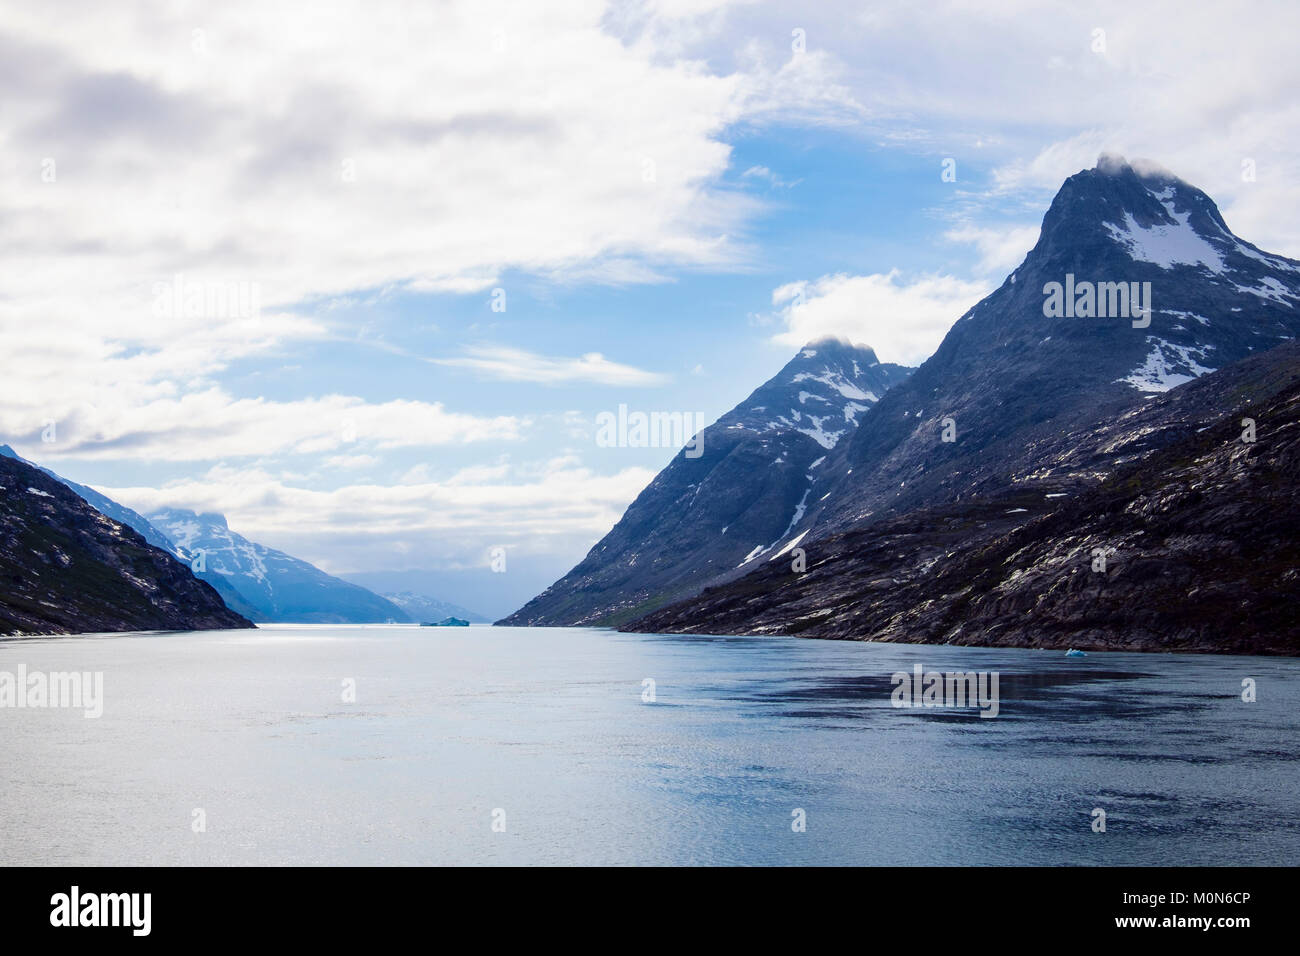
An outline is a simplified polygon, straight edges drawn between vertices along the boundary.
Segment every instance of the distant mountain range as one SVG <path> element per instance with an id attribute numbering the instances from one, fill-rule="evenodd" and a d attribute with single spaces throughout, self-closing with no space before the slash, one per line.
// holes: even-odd
<path id="1" fill-rule="evenodd" d="M 727 488 L 729 501 L 779 501 L 770 520 L 744 530 L 751 553 L 696 511 L 702 534 L 675 533 L 671 549 L 661 547 L 660 523 L 673 527 L 690 508 L 679 455 L 580 565 L 503 623 L 615 623 L 627 630 L 786 634 L 879 640 L 1062 647 L 1300 653 L 1299 595 L 1292 527 L 1297 498 L 1294 437 L 1300 426 L 1294 391 L 1300 372 L 1300 350 L 1288 343 L 1300 334 L 1300 263 L 1261 250 L 1233 235 L 1209 196 L 1169 173 L 1104 156 L 1097 167 L 1068 178 L 1050 206 L 1036 246 L 1002 285 L 957 321 L 931 359 L 884 391 L 783 495 L 760 491 L 792 458 L 783 446 L 755 444 L 745 472 Z M 709 474 L 727 449 L 706 443 L 697 473 Z M 656 510 L 644 507 L 669 485 L 677 492 Z M 1243 417 L 1255 421 L 1257 440 L 1244 441 Z M 753 410 L 746 402 L 706 432 Z M 1109 557 L 1094 571 L 1094 551 Z"/>
<path id="2" fill-rule="evenodd" d="M 400 607 L 366 589 L 330 575 L 304 561 L 252 541 L 231 530 L 223 515 L 179 509 L 167 509 L 149 514 L 148 520 L 171 541 L 178 552 L 202 563 L 197 575 L 206 580 L 225 579 L 254 611 L 254 620 L 269 622 L 340 623 L 408 622 L 412 620 Z"/>
<path id="3" fill-rule="evenodd" d="M 521 552 L 510 552 L 506 570 L 496 571 L 486 562 L 463 562 L 458 555 L 444 565 L 434 563 L 375 571 L 339 572 L 338 577 L 392 599 L 391 595 L 410 593 L 438 603 L 454 604 L 470 611 L 468 618 L 476 622 L 496 620 L 517 609 L 555 580 L 556 568 L 549 558 Z M 571 563 L 576 563 L 578 555 L 574 555 Z M 456 613 L 459 618 L 468 615 Z"/>
<path id="4" fill-rule="evenodd" d="M 801 635 L 827 638 L 1056 648 L 1300 654 L 1300 493 L 1300 262 L 1267 253 L 1233 235 L 1209 196 L 1167 172 L 1105 156 L 1096 166 L 1067 179 L 1046 213 L 1038 243 L 1001 286 L 957 320 L 934 355 L 915 370 L 879 362 L 870 348 L 833 339 L 809 343 L 778 373 L 674 458 L 576 567 L 501 623 L 533 625 L 609 625 L 655 632 Z M 386 597 L 234 533 L 222 515 L 170 509 L 145 516 L 0 448 L 0 632 L 23 633 L 246 627 L 253 621 L 349 622 L 482 620 L 470 611 L 395 584 Z"/>
<path id="5" fill-rule="evenodd" d="M 0 455 L 0 634 L 37 634 L 140 630 L 187 630 L 253 627 L 252 622 L 229 609 L 214 589 L 197 579 L 168 552 L 151 544 L 133 529 L 103 514 L 70 488 L 39 469 L 11 455 Z"/>
<path id="6" fill-rule="evenodd" d="M 137 512 L 118 503 L 89 487 L 70 480 L 49 469 L 24 460 L 7 444 L 0 444 L 0 456 L 21 461 L 38 468 L 47 475 L 67 486 L 102 514 L 136 531 L 151 545 L 173 554 L 181 561 L 188 563 L 190 558 L 145 518 Z M 230 582 L 220 575 L 198 575 L 217 590 L 228 608 L 253 621 L 264 620 L 256 608 L 249 604 Z"/>
<path id="7" fill-rule="evenodd" d="M 403 610 L 411 620 L 423 623 L 437 622 L 449 618 L 457 618 L 476 623 L 490 623 L 490 619 L 457 605 L 441 601 L 410 591 L 385 593 L 383 597 Z"/>
<path id="8" fill-rule="evenodd" d="M 72 490 L 101 513 L 135 530 L 146 542 L 169 553 L 192 570 L 193 575 L 211 585 L 231 610 L 254 622 L 361 623 L 408 623 L 426 618 L 404 610 L 404 605 L 380 596 L 363 587 L 327 574 L 309 563 L 256 543 L 230 530 L 224 516 L 169 508 L 146 517 L 94 490 L 25 461 Z M 454 616 L 480 621 L 485 619 L 461 607 L 409 592 L 402 601 L 418 608 L 422 600 L 435 621 Z M 9 445 L 0 445 L 0 457 L 24 462 Z"/>

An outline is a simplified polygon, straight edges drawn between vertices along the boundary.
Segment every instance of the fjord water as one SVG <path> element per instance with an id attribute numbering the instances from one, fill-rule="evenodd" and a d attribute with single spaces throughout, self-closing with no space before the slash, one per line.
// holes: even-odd
<path id="1" fill-rule="evenodd" d="M 844 643 L 782 638 L 713 638 L 624 634 L 594 629 L 269 626 L 257 630 L 0 640 L 0 671 L 103 671 L 105 708 L 98 720 L 71 709 L 2 709 L 0 864 L 1291 864 L 1300 856 L 1300 660 L 1220 656 L 1107 654 L 1068 659 L 1060 652 Z M 1001 712 L 992 720 L 968 711 L 893 708 L 891 673 L 926 669 L 998 672 Z M 1256 681 L 1258 701 L 1241 701 L 1242 679 Z M 1092 832 L 1093 808 L 1106 811 L 1106 833 Z M 806 832 L 791 829 L 797 808 L 806 812 Z M 654 681 L 654 703 L 643 702 L 646 677 Z M 345 681 L 355 682 L 355 702 L 344 702 Z"/>

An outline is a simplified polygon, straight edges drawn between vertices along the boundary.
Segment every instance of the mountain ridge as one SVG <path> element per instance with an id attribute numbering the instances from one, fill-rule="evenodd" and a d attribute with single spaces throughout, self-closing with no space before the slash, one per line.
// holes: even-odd
<path id="1" fill-rule="evenodd" d="M 631 622 L 622 629 L 667 633 L 781 634 L 890 642 L 1101 650 L 1300 654 L 1295 599 L 1300 593 L 1300 513 L 1293 507 L 1300 464 L 1300 343 L 1289 343 L 1234 364 L 1136 410 L 1107 437 L 1143 449 L 1110 477 L 1056 504 L 1034 491 L 1012 489 L 999 495 L 919 510 L 822 540 L 802 575 L 787 567 L 767 568 Z M 1243 419 L 1251 421 L 1254 440 L 1247 442 Z"/>
<path id="2" fill-rule="evenodd" d="M 1181 420 L 1144 412 L 1146 406 L 1199 416 L 1200 428 L 1215 427 L 1229 394 L 1216 389 L 1240 382 L 1238 365 L 1300 337 L 1300 262 L 1263 251 L 1234 235 L 1208 194 L 1153 164 L 1102 155 L 1096 167 L 1069 176 L 1053 199 L 1034 247 L 999 287 L 958 318 L 933 355 L 873 403 L 809 476 L 804 508 L 783 532 L 784 549 L 759 551 L 769 560 L 696 580 L 694 593 L 617 618 L 595 615 L 572 623 L 614 623 L 628 630 L 699 630 L 714 634 L 725 621 L 761 633 L 825 632 L 830 621 L 797 621 L 762 597 L 763 582 L 789 595 L 802 595 L 774 558 L 798 545 L 809 568 L 825 568 L 832 552 L 842 568 L 853 564 L 838 550 L 849 537 L 871 552 L 874 533 L 898 547 L 897 559 L 905 566 L 926 548 L 976 546 L 1001 523 L 979 519 L 969 510 L 987 502 L 1007 503 L 1007 513 L 1061 510 L 1064 498 L 1111 493 L 1109 483 L 1177 444 L 1195 444 Z M 888 584 L 887 569 L 866 563 L 878 576 L 861 583 L 863 605 L 893 607 L 872 594 Z M 1281 382 L 1297 354 L 1288 348 L 1273 357 L 1285 363 L 1245 391 L 1262 401 L 1261 381 Z M 797 612 L 835 619 L 838 610 L 813 596 L 796 600 Z M 548 590 L 550 604 L 562 606 L 573 572 Z M 869 638 L 888 621 L 874 618 L 859 638 Z M 944 536 L 931 521 L 964 530 Z M 1228 467 L 1211 455 L 1205 467 Z M 528 624 L 522 611 L 506 621 Z M 751 616 L 733 604 L 751 605 Z"/>
<path id="3" fill-rule="evenodd" d="M 441 620 L 450 617 L 465 619 L 473 623 L 491 623 L 490 619 L 480 614 L 450 602 L 442 601 L 424 594 L 411 591 L 382 592 L 381 596 L 400 607 L 414 622 L 421 623 Z"/>
<path id="4" fill-rule="evenodd" d="M 827 470 L 834 483 L 815 492 L 829 502 L 804 519 L 814 535 L 844 529 L 881 513 L 897 513 L 920 502 L 955 500 L 971 486 L 967 468 L 979 469 L 978 458 L 1010 460 L 1021 473 L 1032 472 L 1032 458 L 1006 446 L 1022 439 L 1026 429 L 1069 431 L 1103 413 L 1112 415 L 1142 399 L 1300 334 L 1300 262 L 1261 252 L 1231 234 L 1210 197 L 1166 171 L 1142 175 L 1118 158 L 1102 156 L 1102 169 L 1085 170 L 1067 178 L 1045 215 L 1039 241 L 1001 286 L 957 320 L 935 353 L 904 384 L 881 401 Z M 1152 282 L 1153 300 L 1149 327 L 1136 327 L 1130 316 L 1064 319 L 1044 315 L 1045 284 L 1064 281 L 1068 274 L 1090 282 Z M 1156 252 L 1144 246 L 1139 256 L 1113 231 L 1131 216 L 1137 224 L 1168 227 L 1173 258 L 1198 261 L 1150 262 Z M 947 444 L 940 440 L 943 418 L 954 421 L 958 440 Z M 1142 370 L 1163 371 L 1144 387 L 1131 381 Z M 1247 269 L 1261 285 L 1242 286 Z M 1199 225 L 1209 235 L 1188 238 Z M 1285 290 L 1285 296 L 1263 281 L 1268 279 Z"/>
<path id="5" fill-rule="evenodd" d="M 202 561 L 201 578 L 224 578 L 257 613 L 262 621 L 309 623 L 359 623 L 410 622 L 410 618 L 399 606 L 365 588 L 330 575 L 306 561 L 248 539 L 230 529 L 225 516 L 217 513 L 198 513 L 190 509 L 167 508 L 148 514 L 148 520 L 163 531 L 180 551 Z"/>
<path id="6" fill-rule="evenodd" d="M 251 628 L 253 623 L 229 609 L 214 589 L 197 579 L 168 552 L 153 545 L 133 529 L 106 516 L 61 481 L 20 458 L 0 455 L 0 582 L 0 631 L 7 634 L 65 634 L 149 630 L 183 630 Z"/>
<path id="7" fill-rule="evenodd" d="M 189 539 L 179 541 L 159 528 L 155 522 L 93 489 L 65 477 L 44 466 L 26 460 L 7 444 L 0 446 L 0 457 L 8 457 L 36 468 L 67 487 L 101 513 L 133 529 L 152 545 L 170 553 L 197 577 L 212 586 L 231 610 L 254 622 L 269 623 L 284 619 L 272 594 L 264 587 L 265 581 L 246 582 L 241 576 L 249 569 L 227 568 L 219 558 L 210 569 L 204 562 L 197 562 L 197 549 Z M 302 575 L 316 579 L 318 608 L 291 603 L 292 621 L 316 620 L 332 623 L 398 621 L 410 620 L 404 611 L 369 590 L 326 574 L 305 561 L 272 549 L 265 549 L 266 553 L 279 556 L 276 560 L 302 569 Z M 263 546 L 231 532 L 226 517 L 218 512 L 199 513 L 164 508 L 158 515 L 169 515 L 183 522 L 187 516 L 199 526 L 209 528 L 208 551 L 215 554 L 221 550 L 213 539 L 218 533 L 239 538 L 242 547 L 250 554 Z M 353 588 L 360 588 L 372 596 L 369 600 L 356 594 Z M 334 588 L 338 590 L 332 599 L 328 596 Z"/>
<path id="8" fill-rule="evenodd" d="M 566 576 L 499 623 L 526 626 L 615 623 L 697 589 L 709 580 L 761 559 L 775 549 L 806 508 L 813 473 L 826 459 L 828 452 L 855 429 L 859 419 L 885 392 L 911 373 L 905 367 L 879 361 L 872 349 L 826 337 L 802 347 L 780 371 L 699 434 L 699 457 L 691 457 L 684 448 L 631 504 L 620 520 Z"/>

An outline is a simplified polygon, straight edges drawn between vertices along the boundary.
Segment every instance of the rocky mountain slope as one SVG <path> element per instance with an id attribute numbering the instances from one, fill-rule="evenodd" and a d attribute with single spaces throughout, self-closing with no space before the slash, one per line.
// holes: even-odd
<path id="1" fill-rule="evenodd" d="M 150 544 L 136 531 L 104 515 L 61 482 L 21 460 L 0 455 L 0 632 L 7 634 L 39 634 L 137 630 L 186 630 L 253 627 L 252 622 L 228 609 L 215 591 L 167 552 Z"/>
<path id="2" fill-rule="evenodd" d="M 702 433 L 699 456 L 692 458 L 684 448 L 635 500 L 618 523 L 569 574 L 501 623 L 517 625 L 616 624 L 693 592 L 708 581 L 743 568 L 756 567 L 782 549 L 808 508 L 815 478 L 835 447 L 854 431 L 863 414 L 911 372 L 906 367 L 879 362 L 872 350 L 829 339 L 807 345 L 776 375 Z"/>
<path id="3" fill-rule="evenodd" d="M 643 618 L 626 628 L 669 633 L 781 634 L 880 641 L 1120 650 L 1300 654 L 1300 511 L 1295 507 L 1300 480 L 1300 345 L 1286 344 L 1172 392 L 1128 416 L 1109 430 L 1107 441 L 1133 456 L 1110 477 L 1055 500 L 1030 487 L 914 512 L 816 542 L 802 574 L 783 562 Z M 1093 448 L 1095 436 L 1083 434 L 1067 444 Z M 1255 441 L 1248 441 L 1244 418 L 1254 422 Z"/>
<path id="4" fill-rule="evenodd" d="M 179 561 L 189 566 L 192 557 L 180 549 L 139 513 L 111 499 L 94 489 L 62 476 L 48 468 L 22 458 L 8 444 L 1 444 L 0 456 L 24 461 L 65 485 L 102 514 L 136 531 L 151 545 L 174 554 Z M 261 613 L 247 601 L 224 576 L 200 572 L 194 575 L 212 586 L 231 610 L 255 622 L 265 620 Z"/>
<path id="5" fill-rule="evenodd" d="M 0 456 L 26 462 L 68 487 L 102 514 L 137 531 L 150 545 L 169 551 L 173 550 L 173 544 L 146 519 L 137 512 L 124 506 L 89 487 L 68 479 L 45 467 L 23 458 L 8 444 L 0 444 Z"/>
<path id="6" fill-rule="evenodd" d="M 186 509 L 166 509 L 146 516 L 173 544 L 177 552 L 193 560 L 202 555 L 200 577 L 224 579 L 251 608 L 256 620 L 309 623 L 361 623 L 408 622 L 411 618 L 396 604 L 366 589 L 329 575 L 307 562 L 252 541 L 231 530 L 222 514 L 200 514 Z"/>
<path id="7" fill-rule="evenodd" d="M 826 466 L 812 496 L 817 503 L 800 525 L 814 537 L 880 518 L 1021 482 L 1053 482 L 1061 475 L 1042 476 L 1039 461 L 1045 447 L 1085 426 L 1104 423 L 1152 396 L 1300 335 L 1300 263 L 1263 252 L 1233 235 L 1208 195 L 1167 172 L 1105 156 L 1097 166 L 1067 179 L 1046 213 L 1038 243 L 1004 283 L 957 321 L 933 356 L 878 405 Z M 1150 318 L 1137 315 L 1047 315 L 1050 283 L 1077 289 L 1075 306 L 1086 305 L 1084 291 L 1091 290 L 1095 314 L 1099 299 L 1114 313 L 1110 283 L 1150 290 Z M 944 419 L 952 421 L 956 441 L 943 442 Z"/>
<path id="8" fill-rule="evenodd" d="M 171 553 L 199 578 L 213 587 L 231 610 L 255 622 L 319 620 L 330 622 L 381 622 L 389 620 L 408 621 L 405 613 L 369 592 L 374 600 L 359 597 L 351 589 L 358 586 L 340 582 L 341 590 L 328 582 L 338 581 L 308 564 L 287 556 L 289 562 L 298 562 L 303 570 L 282 580 L 297 588 L 304 577 L 325 582 L 316 587 L 298 591 L 280 601 L 267 594 L 268 579 L 252 570 L 257 562 L 237 560 L 232 553 L 224 560 L 196 563 L 197 551 L 176 542 L 144 516 L 89 487 L 62 476 L 48 468 L 26 461 L 68 487 L 103 514 L 135 530 L 149 543 Z M 301 603 L 306 594 L 322 596 L 325 605 L 314 609 Z M 213 554 L 229 545 L 209 536 L 204 539 Z M 0 456 L 25 461 L 9 445 L 0 445 Z M 214 525 L 229 530 L 222 515 L 210 516 Z M 246 555 L 261 547 L 241 538 Z M 310 618 L 313 611 L 320 611 L 319 618 Z M 291 616 L 278 617 L 281 612 Z"/>
<path id="9" fill-rule="evenodd" d="M 635 630 L 779 632 L 898 640 L 1063 641 L 1207 648 L 1217 640 L 1170 617 L 1167 629 L 1122 632 L 1124 613 L 1102 624 L 1061 608 L 1056 638 L 981 614 L 995 605 L 954 598 L 959 589 L 932 590 L 937 573 L 1035 520 L 1066 511 L 1090 494 L 1113 495 L 1117 475 L 1131 481 L 1165 454 L 1193 455 L 1200 429 L 1226 428 L 1228 409 L 1277 396 L 1296 359 L 1288 347 L 1261 364 L 1248 361 L 1300 336 L 1300 263 L 1262 251 L 1234 235 L 1207 194 L 1153 165 L 1104 156 L 1095 167 L 1068 178 L 1047 211 L 1038 243 L 1004 283 L 956 322 L 933 357 L 877 401 L 808 474 L 796 514 L 759 561 L 730 571 L 709 565 L 680 593 L 680 606 L 642 602 L 617 620 Z M 908 617 L 893 592 L 920 604 L 954 609 L 974 623 L 962 630 L 954 619 Z M 542 596 L 550 608 L 583 601 L 587 582 L 570 575 Z M 672 572 L 625 569 L 624 594 Z M 681 541 L 680 561 L 697 569 L 710 546 Z M 632 527 L 619 546 L 633 555 L 656 529 Z M 1282 636 L 1253 631 L 1245 643 L 1260 649 L 1288 646 Z M 1234 483 L 1209 483 L 1203 491 L 1231 509 Z M 809 571 L 793 580 L 789 554 L 796 545 L 805 552 Z M 1239 485 L 1265 501 L 1267 480 L 1258 487 Z M 1085 538 L 1104 530 L 1084 523 L 1076 531 Z M 1182 478 L 1172 472 L 1159 479 L 1174 486 Z M 1228 465 L 1207 458 L 1206 469 Z"/>

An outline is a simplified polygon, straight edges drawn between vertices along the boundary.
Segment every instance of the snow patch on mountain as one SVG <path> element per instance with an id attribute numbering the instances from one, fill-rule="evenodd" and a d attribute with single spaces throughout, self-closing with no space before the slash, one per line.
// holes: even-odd
<path id="1" fill-rule="evenodd" d="M 187 520 L 181 519 L 168 526 L 168 537 L 178 550 L 184 553 L 191 554 L 195 551 L 195 543 L 199 538 L 202 532 L 197 520 Z"/>
<path id="2" fill-rule="evenodd" d="M 831 414 L 816 416 L 793 410 L 789 414 L 793 417 L 780 416 L 766 424 L 765 431 L 791 431 L 806 435 L 828 450 L 834 448 L 841 438 L 853 430 L 857 424 L 856 415 L 870 407 L 850 403 L 844 410 L 845 428 L 827 428 L 824 423 L 833 418 Z"/>
<path id="3" fill-rule="evenodd" d="M 1271 277 L 1261 277 L 1259 286 L 1255 288 L 1233 284 L 1236 291 L 1275 301 L 1293 308 L 1295 303 L 1287 299 L 1296 300 L 1300 297 L 1291 292 L 1278 279 Z"/>
<path id="4" fill-rule="evenodd" d="M 1176 265 L 1199 265 L 1218 275 L 1225 271 L 1225 261 L 1217 249 L 1197 232 L 1189 222 L 1191 212 L 1175 212 L 1167 201 L 1165 206 L 1176 223 L 1143 227 L 1136 221 L 1131 212 L 1126 211 L 1123 225 L 1107 224 L 1111 237 L 1125 248 L 1131 258 L 1152 263 L 1164 269 L 1170 269 Z"/>
<path id="5" fill-rule="evenodd" d="M 796 383 L 810 380 L 817 381 L 830 386 L 844 398 L 874 402 L 878 400 L 877 396 L 873 393 L 864 391 L 846 379 L 840 373 L 827 371 L 820 374 L 802 372 L 795 375 L 792 381 Z"/>
<path id="6" fill-rule="evenodd" d="M 1210 323 L 1210 320 L 1203 316 L 1189 311 L 1170 309 L 1160 309 L 1155 310 L 1160 314 L 1194 319 L 1202 325 L 1207 327 Z"/>
<path id="7" fill-rule="evenodd" d="M 825 449 L 832 449 L 843 435 L 847 433 L 847 430 L 829 431 L 824 428 L 822 424 L 828 416 L 815 417 L 810 415 L 808 419 L 812 424 L 813 428 L 798 428 L 794 430 L 811 438 Z"/>
<path id="8" fill-rule="evenodd" d="M 1153 346 L 1143 363 L 1128 376 L 1121 380 L 1144 392 L 1164 392 L 1215 370 L 1199 363 L 1198 359 L 1204 359 L 1207 347 L 1185 346 L 1177 345 L 1149 335 L 1146 340 Z"/>
<path id="9" fill-rule="evenodd" d="M 781 536 L 783 537 L 795 528 L 806 512 L 808 497 L 812 490 L 810 486 L 805 492 L 799 503 L 798 503 L 792 516 L 789 524 Z"/>
<path id="10" fill-rule="evenodd" d="M 846 422 L 856 427 L 857 423 L 857 418 L 860 413 L 868 410 L 872 406 L 859 404 L 855 402 L 849 402 L 844 409 L 844 415 Z"/>
<path id="11" fill-rule="evenodd" d="M 834 414 L 812 415 L 792 408 L 788 416 L 778 416 L 766 424 L 765 431 L 794 431 L 808 436 L 826 449 L 833 449 L 844 436 L 856 429 L 861 414 L 869 409 L 878 399 L 874 392 L 863 391 L 836 376 L 827 375 L 817 376 L 802 373 L 795 377 L 795 381 L 812 378 L 829 385 L 842 397 L 860 399 L 847 401 L 842 408 L 843 427 L 827 426 L 826 422 L 834 420 Z M 802 406 L 813 400 L 833 407 L 837 403 L 830 398 L 801 390 L 798 394 L 798 401 Z"/>
<path id="12" fill-rule="evenodd" d="M 1264 253 L 1254 248 L 1250 245 L 1240 240 L 1236 240 L 1236 251 L 1242 255 L 1260 262 L 1271 268 L 1291 272 L 1300 272 L 1300 266 L 1282 257 Z"/>
<path id="13" fill-rule="evenodd" d="M 798 545 L 808 533 L 807 529 L 795 537 L 787 542 L 778 552 L 768 559 L 769 562 L 778 558 L 787 553 Z"/>
<path id="14" fill-rule="evenodd" d="M 407 616 L 399 606 L 359 586 L 334 578 L 307 562 L 248 539 L 230 529 L 225 518 L 218 514 L 200 514 L 184 509 L 168 509 L 149 515 L 147 519 L 173 543 L 175 553 L 185 561 L 202 560 L 198 573 L 223 580 L 265 620 L 329 623 L 403 621 Z"/>

